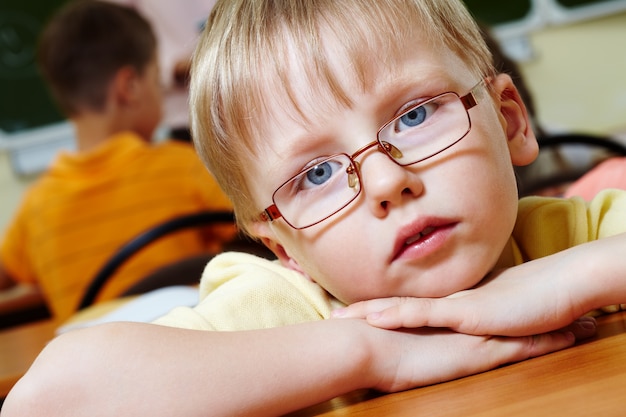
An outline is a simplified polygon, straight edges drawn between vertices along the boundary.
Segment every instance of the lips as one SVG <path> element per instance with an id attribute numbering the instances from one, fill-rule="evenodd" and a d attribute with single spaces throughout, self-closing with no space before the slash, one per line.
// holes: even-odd
<path id="1" fill-rule="evenodd" d="M 392 257 L 392 261 L 402 258 L 418 259 L 423 258 L 437 251 L 444 244 L 457 222 L 449 219 L 423 219 L 401 228 L 397 236 Z"/>
<path id="2" fill-rule="evenodd" d="M 435 229 L 434 227 L 428 227 L 421 232 L 415 235 L 410 237 L 405 241 L 405 245 L 410 245 L 418 241 L 424 237 L 432 233 Z"/>

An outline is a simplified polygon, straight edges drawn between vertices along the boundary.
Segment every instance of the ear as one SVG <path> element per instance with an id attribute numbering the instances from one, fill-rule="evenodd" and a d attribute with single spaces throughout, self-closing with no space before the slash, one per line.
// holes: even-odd
<path id="1" fill-rule="evenodd" d="M 495 91 L 497 95 L 496 101 L 506 135 L 511 160 L 514 165 L 520 166 L 527 165 L 534 161 L 538 153 L 538 144 L 534 133 L 532 127 L 526 107 L 519 93 L 510 76 L 506 74 L 499 74 L 492 82 Z"/>
<path id="2" fill-rule="evenodd" d="M 296 260 L 289 255 L 282 244 L 278 240 L 274 232 L 267 222 L 254 222 L 251 226 L 252 233 L 261 240 L 261 242 L 273 252 L 284 267 L 298 272 L 307 277 L 308 275 L 300 266 Z"/>
<path id="3" fill-rule="evenodd" d="M 137 72 L 132 66 L 126 66 L 121 68 L 116 72 L 111 85 L 111 93 L 116 103 L 123 106 L 129 105 L 136 101 L 139 92 L 138 90 L 140 86 Z"/>

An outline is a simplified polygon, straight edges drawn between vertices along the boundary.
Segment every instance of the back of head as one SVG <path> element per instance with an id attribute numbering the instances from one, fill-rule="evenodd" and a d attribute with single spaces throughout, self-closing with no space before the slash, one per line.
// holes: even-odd
<path id="1" fill-rule="evenodd" d="M 38 52 L 38 63 L 41 71 L 61 109 L 70 117 L 84 110 L 99 111 L 104 107 L 108 85 L 118 70 L 125 66 L 132 66 L 140 75 L 155 56 L 156 50 L 156 40 L 149 23 L 133 9 L 104 1 L 86 0 L 75 0 L 67 4 L 54 15 L 40 36 Z"/>
<path id="2" fill-rule="evenodd" d="M 197 149 L 224 190 L 232 200 L 240 226 L 245 231 L 258 215 L 259 207 L 254 206 L 245 176 L 245 168 L 254 157 L 256 148 L 262 146 L 263 127 L 271 115 L 266 110 L 267 97 L 283 96 L 287 103 L 298 111 L 299 86 L 292 84 L 290 75 L 294 70 L 303 73 L 320 102 L 321 107 L 326 100 L 349 102 L 349 93 L 343 90 L 329 62 L 329 51 L 323 39 L 330 36 L 339 48 L 332 51 L 346 57 L 348 64 L 346 69 L 365 90 L 377 83 L 370 70 L 377 65 L 390 65 L 407 53 L 406 47 L 413 42 L 429 42 L 438 47 L 447 47 L 461 58 L 478 78 L 493 75 L 491 56 L 474 21 L 460 0 L 304 0 L 296 2 L 289 0 L 223 0 L 216 4 L 198 45 L 192 68 L 191 99 L 193 134 Z"/>

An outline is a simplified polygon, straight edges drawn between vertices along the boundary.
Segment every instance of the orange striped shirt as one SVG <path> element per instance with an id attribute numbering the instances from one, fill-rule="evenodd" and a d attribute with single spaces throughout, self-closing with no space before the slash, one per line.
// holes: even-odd
<path id="1" fill-rule="evenodd" d="M 22 283 L 38 283 L 55 318 L 65 319 L 73 313 L 93 276 L 118 248 L 138 234 L 157 224 L 179 215 L 206 210 L 232 210 L 232 205 L 203 165 L 189 144 L 169 141 L 152 146 L 130 132 L 116 135 L 100 148 L 85 154 L 61 153 L 51 167 L 27 192 L 12 223 L 8 226 L 0 251 L 1 262 L 11 277 Z M 179 259 L 219 248 L 222 242 L 234 237 L 234 226 L 221 226 L 204 230 L 182 231 L 159 240 L 134 256 L 119 269 L 111 283 L 105 287 L 99 301 L 113 298 L 150 271 Z"/>

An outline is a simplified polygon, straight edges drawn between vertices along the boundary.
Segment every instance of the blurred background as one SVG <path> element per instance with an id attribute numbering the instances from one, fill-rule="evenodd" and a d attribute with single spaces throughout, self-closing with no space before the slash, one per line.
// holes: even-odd
<path id="1" fill-rule="evenodd" d="M 489 28 L 509 58 L 517 63 L 535 103 L 538 123 L 549 133 L 582 132 L 611 137 L 626 144 L 626 0 L 469 0 L 465 0 L 468 6 L 477 19 Z M 73 149 L 72 130 L 56 110 L 38 74 L 34 61 L 35 43 L 40 29 L 50 14 L 65 1 L 61 0 L 0 0 L 0 234 L 4 231 L 25 189 L 47 165 L 58 149 Z"/>

